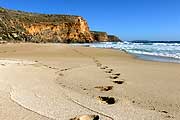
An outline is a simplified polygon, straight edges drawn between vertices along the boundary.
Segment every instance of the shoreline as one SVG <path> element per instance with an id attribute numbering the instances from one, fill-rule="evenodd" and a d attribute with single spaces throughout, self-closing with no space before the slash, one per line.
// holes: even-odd
<path id="1" fill-rule="evenodd" d="M 73 44 L 61 43 L 41 43 L 25 42 L 16 42 L 18 43 L 14 42 L 16 43 L 10 43 L 0 44 L 0 45 L 13 44 L 38 44 L 47 45 L 45 44 L 54 45 L 62 45 L 62 44 L 74 46 L 88 47 L 91 48 L 107 49 L 109 49 L 116 50 L 120 52 L 124 52 L 124 53 L 132 56 L 136 59 L 142 60 L 145 61 L 154 62 L 167 63 L 180 64 L 180 59 L 169 57 L 158 56 L 152 55 L 138 54 L 128 53 L 128 52 L 124 50 L 120 50 L 117 48 L 108 48 L 94 47 L 90 47 L 90 45 L 83 45 L 83 43 L 81 44 L 78 43 L 77 45 L 75 42 L 75 46 L 73 42 Z M 149 58 L 151 59 L 148 59 Z"/>
<path id="2" fill-rule="evenodd" d="M 131 119 L 135 120 L 144 119 L 179 119 L 180 115 L 178 112 L 180 108 L 180 100 L 178 83 L 180 79 L 179 77 L 180 71 L 179 73 L 180 64 L 176 63 L 165 63 L 141 60 L 129 54 L 119 51 L 111 49 L 104 49 L 77 46 L 73 46 L 66 44 L 36 44 L 28 43 L 22 44 L 14 44 L 0 45 L 0 74 L 3 76 L 0 76 L 1 90 L 0 95 L 3 99 L 7 97 L 3 94 L 10 92 L 13 96 L 13 100 L 25 107 L 33 111 L 50 118 L 63 120 L 72 118 L 78 115 L 87 114 L 98 114 L 102 119 Z M 110 105 L 103 100 L 103 97 L 113 98 L 116 101 Z M 27 115 L 25 111 L 18 115 L 20 116 Z M 31 114 L 30 118 L 36 118 L 36 115 Z M 9 91 L 9 86 L 13 88 L 13 92 Z M 8 107 L 4 109 L 11 111 Z M 11 104 L 9 103 L 1 102 L 4 104 Z M 15 107 L 17 112 L 19 108 Z M 17 62 L 20 60 L 24 62 Z M 2 108 L 1 111 L 5 111 Z M 6 117 L 12 117 L 11 115 Z"/>
<path id="3" fill-rule="evenodd" d="M 106 43 L 99 42 L 101 43 L 84 44 L 85 45 L 90 47 L 101 48 L 112 49 L 116 49 L 120 51 L 124 51 L 128 53 L 136 56 L 140 59 L 151 61 L 155 61 L 166 62 L 180 63 L 180 58 L 178 53 L 179 49 L 179 43 L 177 42 L 178 43 L 172 42 L 175 44 L 167 44 L 170 43 L 166 41 L 158 43 L 156 41 L 152 41 L 152 43 L 151 45 L 141 42 L 143 43 L 139 43 L 127 42 L 129 43 L 123 42 L 114 42 L 116 43 L 110 42 L 111 43 L 105 42 Z M 177 46 L 177 49 L 174 49 L 172 48 L 176 46 Z M 83 44 L 78 44 L 76 45 L 82 45 L 83 47 Z M 166 47 L 167 45 L 167 50 L 166 50 L 165 46 Z M 167 43 L 166 44 L 166 45 L 163 44 Z M 177 52 L 174 52 L 175 51 Z"/>
<path id="4" fill-rule="evenodd" d="M 180 64 L 180 59 L 173 58 L 169 57 L 164 57 L 158 56 L 148 55 L 138 54 L 128 53 L 128 52 L 124 50 L 120 50 L 116 48 L 108 48 L 94 47 L 90 47 L 89 45 L 85 45 L 81 44 L 83 45 L 74 45 L 77 46 L 88 47 L 92 48 L 107 49 L 118 50 L 116 51 L 123 52 L 124 53 L 132 56 L 136 59 L 145 61 L 154 62 L 167 63 Z M 151 57 L 151 59 L 146 58 L 149 57 Z M 148 56 L 146 57 L 143 56 Z M 158 59 L 159 58 L 161 59 Z"/>

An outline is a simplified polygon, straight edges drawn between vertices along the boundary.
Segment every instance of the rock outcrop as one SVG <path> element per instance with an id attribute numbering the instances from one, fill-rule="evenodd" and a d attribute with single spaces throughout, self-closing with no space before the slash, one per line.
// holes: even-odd
<path id="1" fill-rule="evenodd" d="M 19 11 L 9 10 L 2 8 L 0 8 L 0 40 L 3 40 L 17 42 L 17 41 L 24 42 L 61 42 L 66 43 L 79 42 L 79 43 L 99 41 L 109 41 L 109 38 L 110 39 L 117 40 L 108 36 L 106 32 L 90 32 L 89 27 L 87 23 L 83 18 L 79 16 L 65 15 L 54 15 L 42 14 L 30 13 Z"/>
<path id="2" fill-rule="evenodd" d="M 95 31 L 91 31 L 91 33 L 92 37 L 95 42 L 121 42 L 121 41 L 117 36 L 113 35 L 109 35 L 105 32 Z"/>
<path id="3" fill-rule="evenodd" d="M 99 42 L 104 42 L 108 41 L 108 36 L 106 32 L 92 31 L 91 32 L 92 36 L 94 40 L 94 41 Z"/>
<path id="4" fill-rule="evenodd" d="M 122 42 L 122 40 L 120 40 L 117 36 L 113 35 L 108 35 L 108 42 Z"/>
<path id="5" fill-rule="evenodd" d="M 40 38 L 41 42 L 63 42 L 67 43 L 74 42 L 93 42 L 93 40 L 90 31 L 89 33 L 89 28 L 86 21 L 81 17 L 76 17 L 73 22 L 54 23 L 44 22 L 29 24 L 25 24 L 23 25 L 28 34 L 29 34 L 36 37 L 35 41 L 39 40 Z"/>

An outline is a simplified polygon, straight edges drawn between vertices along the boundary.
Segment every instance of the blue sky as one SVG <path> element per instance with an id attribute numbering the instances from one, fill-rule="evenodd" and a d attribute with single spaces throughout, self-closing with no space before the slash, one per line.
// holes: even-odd
<path id="1" fill-rule="evenodd" d="M 91 30 L 105 31 L 110 34 L 114 34 L 125 40 L 180 40 L 180 0 L 42 0 L 0 0 L 0 6 L 12 9 L 22 10 L 26 11 L 43 13 L 66 14 L 70 14 L 83 16 L 88 22 Z"/>

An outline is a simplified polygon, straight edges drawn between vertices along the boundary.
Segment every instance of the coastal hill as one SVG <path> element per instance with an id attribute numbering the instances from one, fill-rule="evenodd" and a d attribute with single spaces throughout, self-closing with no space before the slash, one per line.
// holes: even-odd
<path id="1" fill-rule="evenodd" d="M 108 35 L 106 32 L 90 31 L 89 28 L 87 21 L 82 17 L 81 16 L 65 15 L 47 14 L 43 14 L 31 13 L 13 10 L 10 10 L 0 7 L 0 41 L 15 42 L 37 42 L 35 43 L 44 42 L 53 42 L 70 43 L 74 43 L 78 42 L 82 43 L 87 42 L 98 42 L 119 41 L 121 40 L 117 37 L 113 35 Z"/>

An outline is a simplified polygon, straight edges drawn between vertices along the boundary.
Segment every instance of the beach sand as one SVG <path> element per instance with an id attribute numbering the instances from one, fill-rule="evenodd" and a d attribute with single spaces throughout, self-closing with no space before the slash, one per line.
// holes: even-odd
<path id="1" fill-rule="evenodd" d="M 93 48 L 63 44 L 43 44 L 22 43 L 18 44 L 6 44 L 0 45 L 0 120 L 68 120 L 80 115 L 98 115 L 101 120 L 167 120 L 171 119 L 176 120 L 180 120 L 180 64 L 155 62 L 139 60 L 132 56 L 118 50 Z"/>

